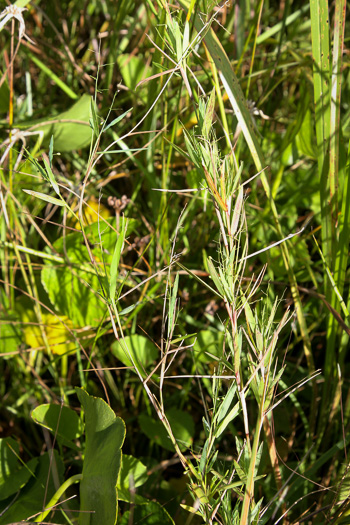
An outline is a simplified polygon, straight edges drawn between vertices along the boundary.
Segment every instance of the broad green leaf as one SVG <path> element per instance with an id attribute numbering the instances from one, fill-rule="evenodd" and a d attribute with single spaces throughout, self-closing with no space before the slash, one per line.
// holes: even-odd
<path id="1" fill-rule="evenodd" d="M 65 202 L 63 200 L 57 199 L 48 195 L 44 194 L 40 192 L 32 191 L 34 190 L 23 189 L 24 192 L 36 198 L 38 198 L 54 205 L 62 207 L 62 206 L 66 206 Z"/>
<path id="2" fill-rule="evenodd" d="M 309 109 L 308 109 L 305 114 L 302 124 L 298 133 L 296 136 L 296 144 L 300 153 L 315 160 L 317 154 L 315 150 L 314 129 L 314 125 L 311 117 L 311 113 Z"/>
<path id="3" fill-rule="evenodd" d="M 119 476 L 117 485 L 118 489 L 129 489 L 131 485 L 132 487 L 136 488 L 142 485 L 146 482 L 148 478 L 147 471 L 147 467 L 139 460 L 131 455 L 127 455 L 123 454 L 122 459 L 122 464 Z"/>
<path id="4" fill-rule="evenodd" d="M 194 360 L 203 363 L 209 363 L 216 360 L 220 360 L 223 355 L 223 339 L 224 335 L 222 332 L 207 330 L 202 330 L 197 334 L 197 338 L 195 343 L 193 349 Z"/>
<path id="5" fill-rule="evenodd" d="M 98 214 L 90 213 L 94 218 L 85 228 L 85 233 L 89 241 L 93 255 L 100 259 L 105 258 L 106 263 L 111 263 L 118 235 L 115 229 L 115 218 L 111 217 L 104 220 L 98 220 Z M 82 242 L 83 238 L 82 232 L 74 232 L 60 238 L 55 241 L 54 246 L 56 251 L 61 254 L 69 253 L 69 259 L 73 262 L 86 262 L 90 260 Z M 138 225 L 138 221 L 134 219 L 128 219 L 127 224 L 126 236 L 130 235 Z M 102 250 L 100 243 L 102 243 Z"/>
<path id="6" fill-rule="evenodd" d="M 15 523 L 27 520 L 28 517 L 41 512 L 44 501 L 48 502 L 55 493 L 55 487 L 52 472 L 52 458 L 48 453 L 44 453 L 41 457 L 35 458 L 38 464 L 35 470 L 35 476 L 31 476 L 31 478 L 21 490 L 17 499 L 13 503 L 13 496 L 6 500 L 0 502 L 0 525 L 7 525 L 11 523 Z M 55 449 L 54 454 L 55 467 L 58 477 L 57 482 L 62 483 L 64 469 L 63 462 Z M 50 514 L 50 522 L 55 523 L 54 514 Z"/>
<path id="7" fill-rule="evenodd" d="M 122 488 L 116 487 L 118 488 L 117 493 L 118 501 L 122 501 L 128 503 L 137 504 L 141 504 L 146 503 L 149 501 L 147 499 L 136 492 L 136 494 L 134 489 Z"/>
<path id="8" fill-rule="evenodd" d="M 81 504 L 80 525 L 116 525 L 118 504 L 117 499 L 117 482 L 121 464 L 121 449 L 125 436 L 125 423 L 121 418 L 117 417 L 107 403 L 101 399 L 90 396 L 82 389 L 76 388 L 77 394 L 84 410 L 86 443 L 83 468 L 83 478 L 80 485 L 80 498 Z"/>
<path id="9" fill-rule="evenodd" d="M 89 257 L 84 243 L 82 233 L 76 232 L 59 239 L 54 244 L 55 250 L 67 259 L 67 266 L 55 265 L 51 262 L 47 262 L 44 266 L 41 273 L 41 281 L 50 298 L 51 303 L 55 306 L 57 311 L 71 319 L 74 327 L 91 325 L 96 326 L 105 313 L 106 305 L 99 293 L 102 293 L 101 284 L 107 289 L 108 285 L 107 278 L 96 276 L 95 271 L 89 261 Z M 99 271 L 104 272 L 102 260 L 107 264 L 111 262 L 117 234 L 111 227 L 116 219 L 110 218 L 105 221 L 96 222 L 84 228 L 91 247 L 92 252 L 98 264 Z M 128 223 L 127 236 L 135 227 L 137 222 L 129 219 Z M 100 237 L 102 244 L 101 248 Z"/>
<path id="10" fill-rule="evenodd" d="M 14 356 L 10 352 L 16 352 L 21 341 L 22 332 L 20 323 L 18 318 L 14 315 L 10 314 L 5 316 L 2 312 L 0 327 L 0 353 L 4 354 L 9 353 L 8 359 Z M 3 354 L 2 358 L 7 358 Z"/>
<path id="11" fill-rule="evenodd" d="M 34 476 L 35 469 L 38 463 L 38 458 L 34 458 L 24 465 L 20 462 L 19 445 L 14 439 L 9 437 L 7 438 L 0 439 L 0 500 L 4 500 L 17 492 L 27 483 L 31 476 Z"/>
<path id="12" fill-rule="evenodd" d="M 132 362 L 128 354 L 126 349 L 128 349 L 138 369 L 142 375 L 145 375 L 145 371 L 151 367 L 159 357 L 159 351 L 151 341 L 145 337 L 137 334 L 125 337 L 123 342 L 114 341 L 111 347 L 113 354 L 126 366 L 133 367 Z"/>
<path id="13" fill-rule="evenodd" d="M 51 264 L 44 264 L 41 274 L 41 281 L 48 295 L 51 302 L 61 314 L 66 315 L 72 322 L 74 328 L 81 326 L 96 326 L 105 313 L 106 309 L 106 305 L 103 300 L 97 293 L 101 291 L 100 282 L 97 276 L 91 273 L 66 266 Z M 80 249 L 84 249 L 83 244 Z M 71 255 L 67 252 L 68 257 Z"/>
<path id="14" fill-rule="evenodd" d="M 118 56 L 117 63 L 124 81 L 124 83 L 129 89 L 134 90 L 136 86 L 142 79 L 147 77 L 147 72 L 148 68 L 145 64 L 145 62 L 142 58 L 128 54 L 123 54 Z"/>
<path id="15" fill-rule="evenodd" d="M 176 439 L 181 450 L 185 450 L 192 445 L 195 428 L 193 418 L 187 413 L 173 407 L 166 411 L 166 414 L 175 438 Z M 149 416 L 145 414 L 141 414 L 138 419 L 141 429 L 149 439 L 155 442 L 167 450 L 174 451 L 174 449 L 170 439 L 162 423 L 153 416 Z"/>
<path id="16" fill-rule="evenodd" d="M 52 434 L 56 436 L 58 440 L 62 441 L 65 443 L 76 439 L 83 433 L 83 426 L 78 414 L 68 407 L 57 404 L 42 404 L 34 409 L 31 414 L 32 419 L 38 424 L 50 430 Z"/>
<path id="17" fill-rule="evenodd" d="M 336 498 L 338 502 L 342 502 L 346 500 L 349 496 L 350 492 L 350 472 L 349 467 L 348 465 L 343 476 L 337 488 L 337 494 Z"/>
<path id="18" fill-rule="evenodd" d="M 46 120 L 42 126 L 36 127 L 36 130 L 44 132 L 44 139 L 45 143 L 54 136 L 55 150 L 58 152 L 67 152 L 83 148 L 89 145 L 91 140 L 91 129 L 89 124 L 90 112 L 90 96 L 85 94 L 69 109 L 51 118 L 52 122 Z"/>
<path id="19" fill-rule="evenodd" d="M 159 503 L 152 501 L 148 501 L 141 505 L 137 505 L 133 508 L 133 512 L 132 517 L 133 519 L 132 523 L 136 524 L 139 523 L 143 525 L 174 525 L 174 522 L 166 510 Z M 130 511 L 126 511 L 123 515 L 120 521 L 120 525 L 129 525 L 131 516 L 130 515 Z"/>

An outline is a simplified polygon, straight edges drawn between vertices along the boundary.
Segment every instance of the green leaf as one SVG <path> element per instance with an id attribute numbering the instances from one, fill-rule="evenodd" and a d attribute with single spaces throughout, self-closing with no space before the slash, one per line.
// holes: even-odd
<path id="1" fill-rule="evenodd" d="M 0 439 L 0 500 L 3 500 L 19 491 L 28 481 L 33 474 L 38 463 L 38 458 L 34 458 L 24 465 L 19 460 L 19 444 L 11 437 Z"/>
<path id="2" fill-rule="evenodd" d="M 124 245 L 127 228 L 127 223 L 125 220 L 125 216 L 123 216 L 120 230 L 117 242 L 116 242 L 110 270 L 109 294 L 109 298 L 114 301 L 115 299 L 116 288 L 118 272 L 119 263 L 123 249 Z"/>
<path id="3" fill-rule="evenodd" d="M 54 143 L 54 136 L 52 135 L 50 140 L 49 149 L 49 158 L 50 166 L 52 166 L 53 159 Z"/>
<path id="4" fill-rule="evenodd" d="M 179 280 L 179 273 L 177 273 L 175 279 L 172 289 L 170 291 L 169 309 L 168 318 L 168 337 L 170 337 L 170 335 L 173 329 L 173 325 L 176 314 L 176 302 L 178 290 Z"/>
<path id="5" fill-rule="evenodd" d="M 60 191 L 54 175 L 51 168 L 50 164 L 47 162 L 45 158 L 44 157 L 44 162 L 46 170 L 47 176 L 53 188 L 57 195 L 60 195 Z"/>
<path id="6" fill-rule="evenodd" d="M 16 352 L 21 341 L 21 337 L 23 334 L 19 320 L 16 316 L 10 313 L 5 316 L 3 312 L 1 316 L 0 329 L 0 353 L 3 354 L 9 353 L 8 358 L 6 355 L 2 355 L 2 359 L 10 358 L 14 355 L 10 352 Z"/>
<path id="7" fill-rule="evenodd" d="M 210 275 L 221 297 L 225 297 L 224 287 L 223 289 L 222 283 L 213 263 L 211 257 L 207 257 L 207 264 L 209 272 Z"/>
<path id="8" fill-rule="evenodd" d="M 215 422 L 218 427 L 221 423 L 225 423 L 222 426 L 226 427 L 229 421 L 226 424 L 225 422 L 229 410 L 231 406 L 236 393 L 237 387 L 235 382 L 231 384 L 231 385 L 214 417 Z M 223 432 L 224 428 L 220 428 L 220 433 L 215 434 L 218 436 Z"/>
<path id="9" fill-rule="evenodd" d="M 7 79 L 4 79 L 4 81 L 0 87 L 0 114 L 4 114 L 4 119 L 8 112 L 9 100 L 9 93 L 10 93 L 8 84 Z M 3 75 L 3 71 L 0 70 L 0 74 L 2 78 Z"/>
<path id="10" fill-rule="evenodd" d="M 78 414 L 68 407 L 57 404 L 42 404 L 34 409 L 31 414 L 32 419 L 38 424 L 48 429 L 60 440 L 64 442 L 64 444 L 78 438 L 83 433 L 83 426 Z"/>
<path id="11" fill-rule="evenodd" d="M 0 525 L 7 525 L 10 523 L 16 523 L 27 519 L 28 517 L 41 512 L 44 501 L 49 501 L 55 492 L 54 480 L 52 474 L 52 461 L 51 454 L 45 453 L 42 456 L 35 458 L 38 463 L 35 474 L 21 490 L 19 495 L 15 502 L 13 502 L 13 496 L 9 499 L 2 501 L 0 507 Z M 55 449 L 53 460 L 54 460 L 58 483 L 61 484 L 63 477 L 64 468 L 63 463 Z M 55 522 L 55 518 L 49 521 Z M 35 467 L 34 463 L 30 465 Z"/>
<path id="12" fill-rule="evenodd" d="M 302 124 L 298 133 L 296 136 L 295 140 L 299 153 L 308 157 L 315 159 L 318 153 L 315 150 L 314 125 L 310 110 L 308 109 L 305 114 Z"/>
<path id="13" fill-rule="evenodd" d="M 223 355 L 223 338 L 224 334 L 222 332 L 207 330 L 202 330 L 197 334 L 197 338 L 193 348 L 194 356 L 195 361 L 199 361 L 202 363 L 209 363 L 220 359 Z"/>
<path id="14" fill-rule="evenodd" d="M 99 293 L 102 293 L 101 285 L 107 289 L 108 285 L 107 278 L 97 277 L 93 268 L 90 263 L 88 254 L 84 244 L 81 232 L 76 232 L 59 239 L 54 244 L 55 250 L 67 260 L 67 266 L 55 265 L 48 261 L 44 266 L 41 275 L 41 281 L 49 296 L 51 302 L 61 314 L 66 315 L 72 321 L 74 326 L 85 326 L 89 325 L 96 326 L 106 311 L 106 305 Z M 93 255 L 100 261 L 104 260 L 107 264 L 111 262 L 117 234 L 111 225 L 115 223 L 115 219 L 111 218 L 105 221 L 96 222 L 85 227 L 85 233 L 89 241 Z M 134 230 L 138 221 L 130 219 L 128 223 L 127 235 Z M 100 269 L 104 271 L 101 264 Z"/>
<path id="15" fill-rule="evenodd" d="M 215 88 L 213 88 L 206 107 L 206 111 L 203 124 L 202 132 L 203 136 L 207 139 L 209 139 L 210 130 L 211 130 L 214 113 L 215 105 Z"/>
<path id="16" fill-rule="evenodd" d="M 92 96 L 90 102 L 90 118 L 89 122 L 92 129 L 96 138 L 98 138 L 99 134 L 99 122 L 96 110 L 96 105 L 94 100 Z"/>
<path id="17" fill-rule="evenodd" d="M 51 264 L 45 264 L 41 273 L 41 281 L 48 295 L 51 302 L 61 314 L 66 315 L 72 322 L 74 327 L 93 326 L 97 326 L 106 311 L 106 305 L 102 298 L 96 292 L 101 290 L 99 278 L 95 275 L 82 270 L 72 269 L 67 265 L 66 267 L 59 265 L 56 266 Z M 84 248 L 82 244 L 80 249 Z M 69 258 L 69 252 L 67 254 Z"/>
<path id="18" fill-rule="evenodd" d="M 176 439 L 181 450 L 185 450 L 190 447 L 193 441 L 194 431 L 195 430 L 193 418 L 187 413 L 175 408 L 171 408 L 166 411 L 167 418 L 172 429 L 175 439 Z M 145 414 L 141 414 L 138 419 L 141 429 L 149 439 L 155 442 L 167 450 L 174 451 L 174 448 L 162 423 L 158 420 Z"/>
<path id="19" fill-rule="evenodd" d="M 122 120 L 133 108 L 130 108 L 130 109 L 126 111 L 122 114 L 110 122 L 107 126 L 103 128 L 103 132 L 107 131 L 110 128 Z"/>
<path id="20" fill-rule="evenodd" d="M 59 152 L 69 152 L 75 150 L 80 149 L 89 145 L 91 141 L 91 129 L 89 124 L 90 112 L 90 95 L 84 94 L 70 109 L 57 115 L 49 121 L 35 127 L 37 131 L 42 131 L 44 135 L 44 141 L 46 142 L 54 136 L 55 150 Z"/>
<path id="21" fill-rule="evenodd" d="M 143 59 L 139 57 L 128 54 L 120 54 L 117 59 L 117 63 L 124 81 L 124 83 L 129 89 L 134 90 L 136 86 L 142 79 L 147 77 L 147 72 L 148 68 Z"/>
<path id="22" fill-rule="evenodd" d="M 27 54 L 34 63 L 40 68 L 42 72 L 50 78 L 52 82 L 53 82 L 64 92 L 72 99 L 77 99 L 78 95 L 58 76 L 45 64 L 34 54 L 27 51 Z"/>
<path id="23" fill-rule="evenodd" d="M 121 418 L 117 417 L 107 403 L 101 399 L 90 396 L 82 389 L 77 387 L 76 391 L 85 413 L 85 424 L 86 444 L 83 468 L 83 478 L 80 485 L 80 498 L 81 504 L 80 525 L 115 525 L 117 518 L 117 482 L 121 464 L 121 449 L 125 436 L 125 423 Z"/>
<path id="24" fill-rule="evenodd" d="M 118 489 L 128 489 L 131 487 L 136 488 L 142 485 L 146 482 L 148 478 L 147 471 L 147 467 L 139 460 L 131 455 L 127 455 L 123 454 L 122 459 L 122 464 L 119 476 L 117 485 Z"/>
<path id="25" fill-rule="evenodd" d="M 137 505 L 134 507 L 132 516 L 133 520 L 132 523 L 136 524 L 139 523 L 143 525 L 174 525 L 174 522 L 168 513 L 159 503 L 152 501 L 148 501 L 141 505 Z M 123 515 L 120 522 L 120 525 L 130 525 L 130 511 L 126 511 Z"/>
<path id="26" fill-rule="evenodd" d="M 143 376 L 146 377 L 145 371 L 151 366 L 152 366 L 159 356 L 159 352 L 153 343 L 143 336 L 136 334 L 125 337 L 123 342 L 114 341 L 111 347 L 113 354 L 126 366 L 133 367 L 132 362 L 127 352 L 128 349 L 138 369 Z"/>
<path id="27" fill-rule="evenodd" d="M 34 190 L 23 189 L 24 192 L 32 196 L 40 199 L 47 202 L 60 207 L 65 206 L 66 206 L 66 204 L 63 200 L 57 199 L 48 195 L 44 194 L 40 192 L 32 191 Z"/>

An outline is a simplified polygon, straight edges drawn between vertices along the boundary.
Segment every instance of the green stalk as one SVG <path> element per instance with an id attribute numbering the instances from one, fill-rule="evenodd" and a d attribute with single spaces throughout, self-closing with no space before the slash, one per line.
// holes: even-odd
<path id="1" fill-rule="evenodd" d="M 332 190 L 334 198 L 335 180 L 330 181 L 329 174 L 330 124 L 330 91 L 329 87 L 330 79 L 330 65 L 329 56 L 330 52 L 329 43 L 329 17 L 328 0 L 310 0 L 311 30 L 313 62 L 314 95 L 316 126 L 317 155 L 320 184 L 321 211 L 322 233 L 322 246 L 324 255 L 330 268 L 333 268 L 332 245 L 332 206 L 334 202 L 329 203 L 330 193 Z M 330 299 L 331 292 L 327 277 L 325 277 L 325 289 L 327 301 Z"/>
<path id="2" fill-rule="evenodd" d="M 260 405 L 258 418 L 257 420 L 255 433 L 251 453 L 251 458 L 243 502 L 240 523 L 240 525 L 248 525 L 248 518 L 250 507 L 251 502 L 254 497 L 254 475 L 256 464 L 257 454 L 259 446 L 262 424 L 264 415 L 263 412 L 264 403 L 265 399 L 263 398 Z"/>
<path id="3" fill-rule="evenodd" d="M 40 515 L 35 518 L 34 522 L 40 522 L 44 521 L 46 517 L 53 509 L 57 504 L 59 500 L 70 486 L 82 480 L 82 474 L 78 474 L 73 476 L 64 482 L 59 488 L 49 502 L 46 508 Z"/>

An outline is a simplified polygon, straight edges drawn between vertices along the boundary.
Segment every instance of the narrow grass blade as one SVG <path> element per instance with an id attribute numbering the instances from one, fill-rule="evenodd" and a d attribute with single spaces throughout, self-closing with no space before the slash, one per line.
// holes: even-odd
<path id="1" fill-rule="evenodd" d="M 99 134 L 99 122 L 96 110 L 96 105 L 94 100 L 92 96 L 91 98 L 90 105 L 90 126 L 92 129 L 96 138 L 98 138 Z"/>
<path id="2" fill-rule="evenodd" d="M 28 52 L 29 57 L 42 71 L 45 74 L 63 91 L 71 98 L 74 100 L 76 100 L 80 97 L 66 85 L 57 75 L 53 73 L 49 67 L 48 67 L 32 53 Z"/>
<path id="3" fill-rule="evenodd" d="M 124 216 L 123 217 L 122 223 L 118 239 L 116 243 L 110 269 L 109 295 L 109 300 L 114 301 L 115 300 L 116 288 L 118 272 L 118 268 L 121 256 L 123 249 L 127 228 L 127 222 Z"/>
<path id="4" fill-rule="evenodd" d="M 103 132 L 107 131 L 110 128 L 122 120 L 133 108 L 130 108 L 130 109 L 126 111 L 122 114 L 116 118 L 106 126 L 103 128 Z"/>
<path id="5" fill-rule="evenodd" d="M 52 166 L 53 159 L 54 143 L 54 136 L 52 135 L 50 140 L 49 149 L 49 158 L 50 166 Z"/>
<path id="6" fill-rule="evenodd" d="M 62 200 L 60 200 L 45 194 L 31 190 L 25 189 L 23 189 L 24 192 L 32 196 L 57 206 L 66 206 L 66 203 Z"/>
<path id="7" fill-rule="evenodd" d="M 60 191 L 54 175 L 51 168 L 50 164 L 44 157 L 44 162 L 46 170 L 47 176 L 53 188 L 57 195 L 60 195 Z"/>

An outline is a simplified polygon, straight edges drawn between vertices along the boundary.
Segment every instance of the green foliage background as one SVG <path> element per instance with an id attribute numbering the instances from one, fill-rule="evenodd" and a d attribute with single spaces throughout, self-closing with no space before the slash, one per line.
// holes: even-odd
<path id="1" fill-rule="evenodd" d="M 15 18 L 5 19 L 10 10 L 2 13 L 1 40 L 0 131 L 1 137 L 0 288 L 0 396 L 0 523 L 7 524 L 29 518 L 57 523 L 233 523 L 323 523 L 348 524 L 349 491 L 347 452 L 350 416 L 349 361 L 349 288 L 350 132 L 349 24 L 345 1 L 284 2 L 243 0 L 221 4 L 213 1 L 69 1 L 55 2 L 16 2 Z M 237 250 L 230 285 L 238 278 L 235 299 L 242 308 L 234 334 L 228 337 L 227 290 L 223 265 L 225 246 L 216 209 L 224 213 L 227 197 L 236 202 L 237 213 L 244 218 L 236 231 Z M 273 410 L 266 416 L 261 389 L 264 384 Z M 267 365 L 265 353 L 275 339 L 272 364 Z M 249 389 L 239 398 L 238 373 Z M 249 483 L 254 487 L 248 502 L 249 515 L 244 512 Z M 253 255 L 240 265 L 238 253 L 242 248 L 242 256 Z M 21 16 L 25 25 L 25 34 L 19 39 Z M 44 514 L 48 501 L 58 506 Z M 240 354 L 230 349 L 239 341 Z"/>

